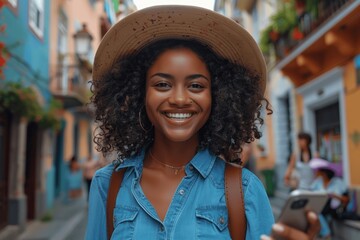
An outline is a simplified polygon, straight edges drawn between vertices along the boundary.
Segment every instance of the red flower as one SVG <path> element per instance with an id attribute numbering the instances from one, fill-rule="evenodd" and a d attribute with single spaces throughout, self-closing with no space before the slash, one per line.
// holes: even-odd
<path id="1" fill-rule="evenodd" d="M 0 9 L 7 4 L 6 3 L 4 0 L 0 0 Z"/>
<path id="2" fill-rule="evenodd" d="M 295 40 L 300 40 L 304 38 L 304 34 L 296 27 L 295 29 L 294 27 L 292 34 L 292 38 Z"/>
<path id="3" fill-rule="evenodd" d="M 5 57 L 4 59 L 1 55 L 0 57 L 0 67 L 3 67 L 4 66 L 6 62 Z"/>

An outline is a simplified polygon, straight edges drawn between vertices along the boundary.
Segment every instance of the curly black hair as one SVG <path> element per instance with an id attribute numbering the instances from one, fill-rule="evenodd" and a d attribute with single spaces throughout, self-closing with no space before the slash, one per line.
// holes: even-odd
<path id="1" fill-rule="evenodd" d="M 264 123 L 260 113 L 264 102 L 269 115 L 272 111 L 269 106 L 269 102 L 263 97 L 263 85 L 259 76 L 239 64 L 235 64 L 219 56 L 211 50 L 211 48 L 195 40 L 164 39 L 154 42 L 135 53 L 118 60 L 103 79 L 93 79 L 92 86 L 93 95 L 91 99 L 95 106 L 95 119 L 98 124 L 98 130 L 94 137 L 94 141 L 97 145 L 97 149 L 106 155 L 113 151 L 117 151 L 120 158 L 126 158 L 138 154 L 143 148 L 151 145 L 154 138 L 154 132 L 144 110 L 146 73 L 160 54 L 169 49 L 188 48 L 197 54 L 206 64 L 211 76 L 212 107 L 209 119 L 199 132 L 199 150 L 207 148 L 215 155 L 224 157 L 227 161 L 234 162 L 241 161 L 238 156 L 242 149 L 242 144 L 251 142 L 261 137 L 260 126 Z M 149 127 L 150 131 L 144 131 L 144 125 Z"/>

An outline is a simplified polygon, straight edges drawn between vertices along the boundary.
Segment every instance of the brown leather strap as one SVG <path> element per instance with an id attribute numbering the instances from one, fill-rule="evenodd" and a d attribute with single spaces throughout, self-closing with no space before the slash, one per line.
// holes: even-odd
<path id="1" fill-rule="evenodd" d="M 107 235 L 108 239 L 110 239 L 114 229 L 113 220 L 113 210 L 114 210 L 118 193 L 126 168 L 124 168 L 117 171 L 114 170 L 111 176 L 109 186 L 107 198 L 106 211 L 106 219 Z"/>
<path id="2" fill-rule="evenodd" d="M 244 240 L 246 235 L 246 217 L 245 213 L 243 193 L 242 186 L 242 167 L 234 166 L 230 164 L 226 164 L 225 173 L 225 182 L 226 202 L 228 210 L 228 217 L 229 215 L 228 225 L 231 237 L 234 240 Z"/>

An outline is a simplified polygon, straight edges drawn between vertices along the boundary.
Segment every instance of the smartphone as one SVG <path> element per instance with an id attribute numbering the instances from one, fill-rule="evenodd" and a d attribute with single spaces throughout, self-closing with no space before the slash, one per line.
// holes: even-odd
<path id="1" fill-rule="evenodd" d="M 279 217 L 277 222 L 285 224 L 288 226 L 292 227 L 304 232 L 308 229 L 308 223 L 306 215 L 307 211 L 312 211 L 317 214 L 321 212 L 325 205 L 328 200 L 328 195 L 324 192 L 315 192 L 303 190 L 295 190 L 290 193 L 290 195 L 285 204 Z"/>

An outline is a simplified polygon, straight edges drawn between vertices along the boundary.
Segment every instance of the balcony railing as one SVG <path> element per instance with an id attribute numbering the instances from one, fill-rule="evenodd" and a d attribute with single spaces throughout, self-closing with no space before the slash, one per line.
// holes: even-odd
<path id="1" fill-rule="evenodd" d="M 87 61 L 79 61 L 79 64 L 74 65 L 58 66 L 58 70 L 56 76 L 56 80 L 55 89 L 53 89 L 53 94 L 58 98 L 62 100 L 65 108 L 69 108 L 82 106 L 89 101 L 90 93 L 90 89 L 88 81 L 91 75 L 91 64 Z"/>
<path id="2" fill-rule="evenodd" d="M 298 9 L 295 9 L 294 13 L 302 12 L 296 18 L 296 24 L 282 33 L 280 33 L 276 39 L 270 40 L 270 44 L 274 48 L 275 52 L 276 60 L 278 61 L 286 57 L 293 49 L 299 45 L 311 35 L 319 29 L 327 22 L 341 11 L 354 0 L 315 0 L 310 8 L 307 6 L 303 6 L 307 10 L 302 11 Z M 310 2 L 308 1 L 302 1 L 305 2 Z"/>

